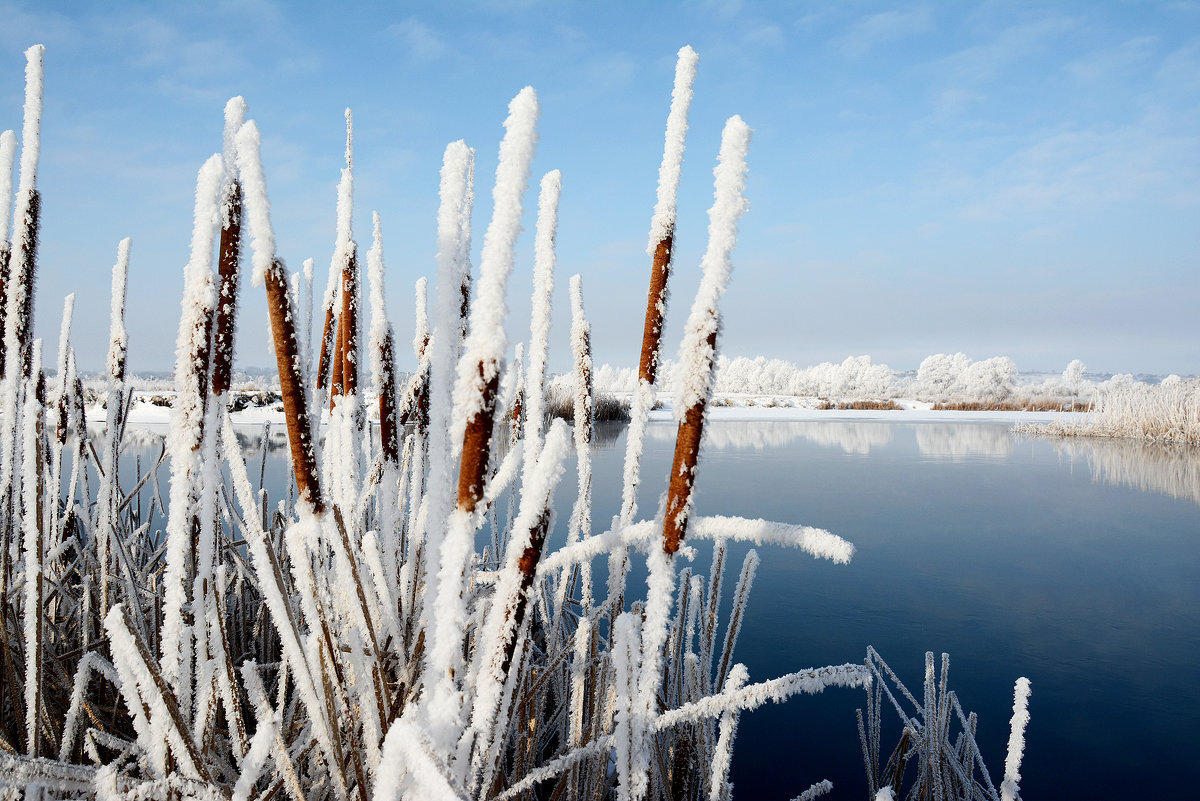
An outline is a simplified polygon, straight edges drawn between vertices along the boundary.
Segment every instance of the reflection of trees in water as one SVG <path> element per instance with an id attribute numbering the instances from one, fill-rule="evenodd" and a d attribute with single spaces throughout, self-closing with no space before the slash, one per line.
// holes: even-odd
<path id="1" fill-rule="evenodd" d="M 600 449 L 609 449 L 615 446 L 621 435 L 626 429 L 628 424 L 624 422 L 596 422 L 593 427 L 593 448 Z"/>
<path id="2" fill-rule="evenodd" d="M 1054 439 L 1053 444 L 1058 455 L 1073 460 L 1087 459 L 1093 480 L 1162 494 L 1200 504 L 1200 450 L 1193 446 L 1122 439 Z"/>
<path id="3" fill-rule="evenodd" d="M 1013 439 L 1008 427 L 995 425 L 931 424 L 915 425 L 918 450 L 924 455 L 959 460 L 969 456 L 1006 457 L 1011 453 Z"/>
<path id="4" fill-rule="evenodd" d="M 254 454 L 261 454 L 265 441 L 267 453 L 273 454 L 288 448 L 286 429 L 282 426 L 265 426 L 255 429 L 234 429 L 244 459 Z"/>
<path id="5" fill-rule="evenodd" d="M 865 422 L 806 422 L 717 421 L 706 424 L 704 431 L 703 446 L 720 449 L 735 448 L 753 448 L 758 450 L 787 446 L 802 439 L 824 447 L 839 447 L 846 453 L 868 455 L 872 448 L 889 444 L 893 438 L 893 425 L 885 423 Z M 674 441 L 677 429 L 673 426 L 648 426 L 648 437 L 661 441 Z"/>

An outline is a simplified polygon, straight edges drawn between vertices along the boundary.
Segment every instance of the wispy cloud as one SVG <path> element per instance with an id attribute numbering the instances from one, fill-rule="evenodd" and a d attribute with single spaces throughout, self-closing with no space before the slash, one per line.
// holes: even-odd
<path id="1" fill-rule="evenodd" d="M 1104 48 L 1090 53 L 1067 64 L 1065 68 L 1069 74 L 1083 81 L 1094 83 L 1127 74 L 1133 69 L 1150 61 L 1158 47 L 1159 39 L 1154 36 L 1141 36 L 1129 39 L 1113 47 Z"/>
<path id="2" fill-rule="evenodd" d="M 1031 21 L 1018 23 L 1001 29 L 987 41 L 964 48 L 944 58 L 937 60 L 930 65 L 931 71 L 948 78 L 957 84 L 970 84 L 995 78 L 1008 66 L 1021 63 L 1032 54 L 1052 47 L 1066 34 L 1079 28 L 1082 23 L 1076 19 L 1055 15 Z"/>
<path id="3" fill-rule="evenodd" d="M 982 181 L 993 189 L 962 211 L 968 219 L 993 220 L 1012 216 L 1102 205 L 1164 199 L 1189 204 L 1187 189 L 1200 175 L 1200 136 L 1182 136 L 1174 132 L 1158 130 L 1150 120 L 1106 129 L 1046 131 L 997 165 Z"/>
<path id="4" fill-rule="evenodd" d="M 418 61 L 435 61 L 448 53 L 449 48 L 442 37 L 428 25 L 414 17 L 388 26 L 386 32 L 401 42 L 410 57 Z"/>
<path id="5" fill-rule="evenodd" d="M 923 33 L 933 28 L 933 15 L 929 7 L 922 6 L 910 10 L 885 12 L 869 16 L 859 21 L 843 36 L 837 42 L 838 49 L 848 58 L 861 58 L 880 45 Z"/>

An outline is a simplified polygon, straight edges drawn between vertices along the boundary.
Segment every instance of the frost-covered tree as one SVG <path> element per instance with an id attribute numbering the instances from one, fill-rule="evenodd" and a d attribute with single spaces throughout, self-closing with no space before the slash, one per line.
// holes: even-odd
<path id="1" fill-rule="evenodd" d="M 1064 381 L 1071 389 L 1073 395 L 1078 397 L 1082 383 L 1084 373 L 1086 368 L 1083 362 L 1078 359 L 1073 359 L 1067 366 L 1062 375 Z"/>
<path id="2" fill-rule="evenodd" d="M 952 355 L 940 353 L 927 356 L 920 364 L 917 374 L 917 380 L 921 391 L 930 395 L 946 395 L 957 382 L 959 378 L 969 365 L 971 360 L 963 353 L 959 352 Z"/>
<path id="3" fill-rule="evenodd" d="M 979 400 L 991 402 L 1003 401 L 1012 395 L 1017 375 L 1017 368 L 1012 359 L 1007 357 L 994 357 L 972 363 L 961 373 L 952 391 Z"/>

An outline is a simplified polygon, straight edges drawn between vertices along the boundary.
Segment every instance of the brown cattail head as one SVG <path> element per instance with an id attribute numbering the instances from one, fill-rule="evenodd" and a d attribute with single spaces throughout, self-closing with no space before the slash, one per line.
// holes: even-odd
<path id="1" fill-rule="evenodd" d="M 342 392 L 347 395 L 357 394 L 359 373 L 358 366 L 358 330 L 359 292 L 357 251 L 353 246 L 349 251 L 342 273 L 342 305 L 340 318 L 341 354 L 343 362 L 342 373 Z"/>
<path id="2" fill-rule="evenodd" d="M 580 346 L 576 361 L 576 373 L 579 386 L 576 392 L 577 398 L 574 419 L 577 430 L 576 439 L 589 444 L 594 440 L 594 392 L 592 362 L 590 350 L 590 336 L 588 328 L 584 327 L 580 334 Z"/>
<path id="3" fill-rule="evenodd" d="M 331 373 L 329 385 L 330 397 L 330 409 L 332 410 L 337 397 L 341 395 L 343 390 L 343 375 L 345 363 L 343 356 L 343 350 L 345 342 L 344 331 L 344 321 L 339 315 L 336 332 L 333 338 L 333 348 L 331 358 Z"/>
<path id="4" fill-rule="evenodd" d="M 707 398 L 701 396 L 686 410 L 684 418 L 679 425 L 669 484 L 663 524 L 663 549 L 668 554 L 675 554 L 686 534 L 687 522 L 691 511 L 693 490 L 707 402 Z M 715 353 L 717 331 L 715 326 L 707 340 L 710 352 Z"/>
<path id="5" fill-rule="evenodd" d="M 472 281 L 469 270 L 464 270 L 462 274 L 459 329 L 459 342 L 465 341 L 468 331 L 468 324 L 470 304 L 470 296 Z"/>
<path id="6" fill-rule="evenodd" d="M 311 429 L 300 367 L 300 354 L 293 310 L 284 267 L 280 259 L 275 259 L 265 275 L 265 282 L 269 313 L 294 472 L 300 498 L 310 503 L 317 514 L 321 514 L 323 510 Z"/>
<path id="7" fill-rule="evenodd" d="M 10 261 L 16 261 L 15 270 L 17 285 L 8 291 L 18 291 L 21 303 L 16 321 L 17 343 L 21 350 L 22 368 L 22 378 L 31 378 L 33 368 L 31 338 L 33 329 L 34 289 L 37 251 L 40 223 L 40 193 L 35 189 L 30 192 L 27 215 L 25 222 L 27 234 L 19 240 L 19 247 L 10 256 Z"/>
<path id="8" fill-rule="evenodd" d="M 381 449 L 385 459 L 394 464 L 399 463 L 399 439 L 397 433 L 397 410 L 395 376 L 393 333 L 389 325 L 387 331 L 380 345 L 382 352 L 381 388 L 379 398 L 379 408 Z"/>
<path id="9" fill-rule="evenodd" d="M 641 354 L 639 366 L 639 379 L 651 385 L 656 381 L 663 325 L 668 299 L 668 282 L 671 266 L 673 239 L 673 231 L 659 241 L 655 249 L 648 293 Z"/>
<path id="10" fill-rule="evenodd" d="M 322 389 L 328 388 L 331 372 L 332 350 L 335 340 L 336 331 L 335 326 L 336 322 L 334 310 L 334 300 L 331 296 L 324 309 L 324 323 L 322 332 L 317 373 L 317 388 Z"/>
<path id="11" fill-rule="evenodd" d="M 550 510 L 544 510 L 530 532 L 530 545 L 524 549 L 517 564 L 520 572 L 520 585 L 515 607 L 512 613 L 513 625 L 505 641 L 500 675 L 507 677 L 514 656 L 518 632 L 520 632 L 528 606 L 529 594 L 544 547 L 550 524 Z"/>
<path id="12" fill-rule="evenodd" d="M 221 396 L 230 388 L 234 347 L 235 324 L 237 307 L 240 252 L 241 215 L 242 204 L 240 184 L 236 181 L 229 183 L 224 201 L 223 216 L 219 252 L 219 284 L 213 345 L 213 372 L 211 386 L 214 395 Z"/>
<path id="13" fill-rule="evenodd" d="M 458 508 L 471 513 L 482 496 L 484 476 L 489 462 L 491 438 L 499 379 L 498 365 L 491 363 L 487 365 L 481 361 L 478 366 L 480 397 L 479 408 L 468 422 L 464 432 L 458 489 Z"/>
<path id="14" fill-rule="evenodd" d="M 3 335 L 7 311 L 7 288 L 9 277 L 9 269 L 11 249 L 8 241 L 0 241 L 0 376 L 3 376 L 5 367 L 5 347 Z"/>

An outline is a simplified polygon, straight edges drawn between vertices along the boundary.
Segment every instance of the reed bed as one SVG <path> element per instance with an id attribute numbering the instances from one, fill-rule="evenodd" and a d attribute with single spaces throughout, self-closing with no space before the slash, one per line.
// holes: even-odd
<path id="1" fill-rule="evenodd" d="M 1064 437 L 1138 438 L 1158 442 L 1194 445 L 1200 443 L 1200 378 L 1187 381 L 1175 380 L 1153 385 L 1130 381 L 1112 383 L 1098 390 L 1090 415 L 1080 421 L 1056 421 L 1044 425 L 1024 424 L 1016 427 L 1019 432 Z"/>
<path id="2" fill-rule="evenodd" d="M 634 519 L 641 445 L 628 451 L 622 513 L 607 529 L 593 525 L 590 451 L 597 412 L 581 279 L 572 279 L 573 428 L 546 420 L 546 361 L 560 175 L 543 178 L 536 246 L 535 307 L 526 357 L 507 362 L 504 301 L 536 138 L 537 97 L 528 87 L 510 103 L 477 280 L 469 262 L 475 152 L 459 141 L 447 147 L 441 177 L 436 292 L 430 324 L 425 280 L 418 281 L 414 347 L 419 367 L 403 388 L 397 386 L 393 331 L 383 304 L 384 257 L 378 216 L 368 257 L 371 325 L 364 339 L 362 282 L 353 232 L 353 128 L 348 111 L 346 161 L 338 191 L 338 227 L 315 366 L 312 357 L 312 263 L 290 277 L 276 250 L 258 129 L 239 97 L 226 106 L 224 151 L 205 162 L 198 175 L 192 249 L 185 276 L 171 427 L 156 459 L 130 467 L 122 452 L 137 442 L 124 428 L 132 395 L 126 379 L 125 288 L 132 247 L 123 240 L 114 269 L 105 428 L 99 447 L 87 436 L 84 395 L 70 343 L 71 300 L 65 303 L 56 382 L 42 374 L 42 344 L 30 340 L 37 233 L 36 164 L 43 50 L 31 47 L 17 222 L 3 279 L 6 302 L 0 486 L 0 787 L 5 796 L 134 799 L 725 799 L 738 715 L 757 706 L 830 687 L 878 687 L 876 663 L 830 665 L 753 683 L 734 652 L 759 556 L 747 553 L 728 613 L 720 609 L 729 542 L 791 546 L 840 564 L 852 558 L 853 546 L 830 532 L 799 525 L 691 514 L 693 485 L 717 352 L 721 294 L 728 279 L 745 178 L 750 129 L 734 116 L 723 135 L 704 275 L 678 362 L 679 436 L 671 491 L 651 519 Z M 230 417 L 230 367 L 235 344 L 238 288 L 247 262 L 272 328 L 292 476 L 284 498 L 255 485 Z M 673 230 L 674 202 L 696 55 L 682 50 L 653 231 L 655 275 L 664 272 Z M 563 545 L 550 548 L 557 513 L 552 500 L 573 449 L 579 482 Z M 923 765 L 947 752 L 941 729 L 927 730 L 908 758 Z M 625 580 L 631 554 L 650 566 L 644 593 Z M 708 574 L 691 566 L 696 539 L 714 543 Z M 369 386 L 379 400 L 380 437 L 368 425 L 364 399 Z M 607 587 L 593 585 L 592 563 L 609 558 Z M 634 407 L 642 417 L 653 401 L 653 375 Z M 666 295 L 652 286 L 648 307 L 665 314 Z M 806 790 L 808 799 L 829 791 L 825 781 Z M 165 495 L 159 481 L 160 466 L 171 472 Z"/>

